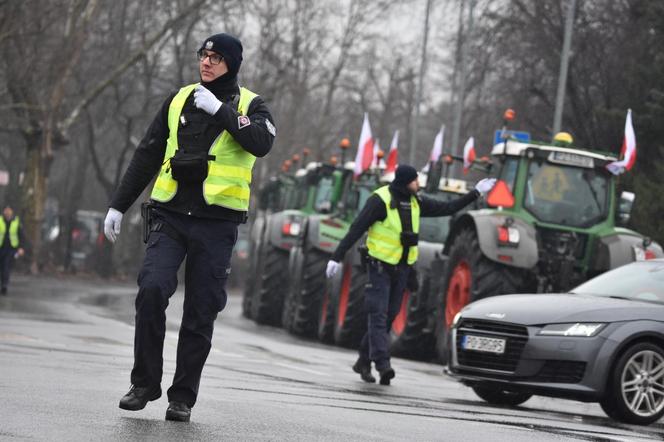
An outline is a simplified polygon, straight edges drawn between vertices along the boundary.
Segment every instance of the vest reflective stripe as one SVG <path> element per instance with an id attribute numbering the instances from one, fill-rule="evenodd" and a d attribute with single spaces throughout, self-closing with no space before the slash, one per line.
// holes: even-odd
<path id="1" fill-rule="evenodd" d="M 388 186 L 384 186 L 373 192 L 378 195 L 385 204 L 387 215 L 385 220 L 374 223 L 369 229 L 366 243 L 369 250 L 369 255 L 381 261 L 394 265 L 399 263 L 403 254 L 403 247 L 401 243 L 401 237 L 402 227 L 398 209 L 390 207 L 391 197 Z M 416 198 L 412 195 L 411 200 L 411 220 L 414 233 L 418 233 L 420 213 L 419 205 Z M 412 265 L 416 262 L 418 255 L 418 247 L 409 247 L 407 263 Z"/>
<path id="2" fill-rule="evenodd" d="M 20 224 L 19 217 L 15 217 L 10 223 L 9 228 L 9 233 L 10 245 L 14 248 L 19 248 L 19 237 L 18 232 Z M 4 217 L 0 217 L 0 247 L 4 244 L 4 240 L 7 228 L 6 222 Z"/>
<path id="3" fill-rule="evenodd" d="M 203 195 L 207 205 L 216 205 L 240 211 L 247 211 L 249 206 L 250 192 L 253 165 L 256 157 L 243 149 L 227 131 L 223 131 L 215 140 L 209 150 L 209 154 L 214 156 L 216 160 L 208 161 L 208 176 L 203 184 Z M 152 192 L 151 199 L 163 202 L 169 201 L 177 194 L 177 182 L 172 178 L 169 161 L 175 153 L 178 147 L 177 133 L 181 113 L 187 98 L 198 84 L 193 84 L 184 87 L 177 93 L 170 104 L 168 116 L 169 136 L 166 147 L 165 160 Z M 242 115 L 246 115 L 251 101 L 255 98 L 256 94 L 244 88 L 240 88 L 240 99 L 238 105 L 238 112 Z"/>

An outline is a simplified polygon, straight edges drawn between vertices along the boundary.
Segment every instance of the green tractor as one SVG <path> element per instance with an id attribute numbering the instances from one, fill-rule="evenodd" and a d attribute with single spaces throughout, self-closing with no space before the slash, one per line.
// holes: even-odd
<path id="1" fill-rule="evenodd" d="M 313 199 L 315 212 L 300 219 L 301 233 L 298 243 L 291 250 L 288 265 L 289 285 L 282 314 L 282 326 L 291 333 L 306 336 L 312 336 L 316 333 L 322 296 L 326 285 L 325 270 L 327 262 L 346 230 L 348 223 L 339 224 L 338 213 L 345 213 L 347 201 L 346 195 L 349 184 L 352 180 L 352 168 L 329 166 L 321 168 Z"/>
<path id="2" fill-rule="evenodd" d="M 499 180 L 486 199 L 486 208 L 467 212 L 453 220 L 443 253 L 448 257 L 443 276 L 436 281 L 440 296 L 436 310 L 436 346 L 439 357 L 445 362 L 449 343 L 448 331 L 455 317 L 467 303 L 491 296 L 512 293 L 564 292 L 595 275 L 639 259 L 649 259 L 663 256 L 662 247 L 639 233 L 617 225 L 627 223 L 634 197 L 631 193 L 616 194 L 616 178 L 606 170 L 606 164 L 617 159 L 608 154 L 575 148 L 509 139 L 493 146 L 490 174 Z"/>
<path id="3" fill-rule="evenodd" d="M 243 314 L 261 324 L 280 325 L 283 300 L 288 272 L 288 257 L 298 238 L 300 225 L 298 220 L 305 215 L 314 211 L 312 196 L 318 179 L 318 171 L 322 166 L 318 163 L 309 163 L 306 168 L 300 169 L 294 174 L 281 173 L 272 179 L 261 192 L 259 198 L 259 212 L 251 228 L 249 252 L 250 260 L 243 300 Z"/>

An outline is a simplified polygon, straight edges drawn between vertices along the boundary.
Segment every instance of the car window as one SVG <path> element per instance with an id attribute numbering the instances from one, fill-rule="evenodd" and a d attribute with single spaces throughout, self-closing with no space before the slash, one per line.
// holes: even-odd
<path id="1" fill-rule="evenodd" d="M 572 290 L 573 293 L 612 297 L 615 296 L 664 304 L 664 261 L 644 261 L 629 264 L 607 272 L 592 279 Z"/>

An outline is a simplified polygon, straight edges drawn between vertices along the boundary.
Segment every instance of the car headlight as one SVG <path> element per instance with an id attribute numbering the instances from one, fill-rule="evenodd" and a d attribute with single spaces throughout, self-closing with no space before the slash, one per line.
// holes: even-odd
<path id="1" fill-rule="evenodd" d="M 451 328 L 453 328 L 457 325 L 461 318 L 461 312 L 458 312 L 454 317 L 451 326 Z"/>
<path id="2" fill-rule="evenodd" d="M 538 335 L 553 336 L 591 337 L 594 336 L 607 324 L 603 323 L 566 323 L 562 324 L 552 324 L 544 326 L 539 332 Z"/>

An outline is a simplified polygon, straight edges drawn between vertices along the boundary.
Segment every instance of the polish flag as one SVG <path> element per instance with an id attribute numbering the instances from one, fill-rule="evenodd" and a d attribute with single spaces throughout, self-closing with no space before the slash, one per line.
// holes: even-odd
<path id="1" fill-rule="evenodd" d="M 632 123 L 632 118 L 631 109 L 628 109 L 625 125 L 624 134 L 624 138 L 621 152 L 622 160 L 610 163 L 606 166 L 609 171 L 615 175 L 618 175 L 622 173 L 626 170 L 631 170 L 636 160 L 636 143 L 635 134 Z"/>
<path id="2" fill-rule="evenodd" d="M 395 172 L 397 165 L 398 153 L 397 148 L 398 150 L 398 143 L 399 131 L 397 130 L 394 134 L 391 144 L 389 153 L 387 159 L 385 173 Z"/>
<path id="3" fill-rule="evenodd" d="M 362 128 L 358 145 L 358 149 L 355 161 L 354 176 L 359 176 L 362 172 L 370 167 L 374 158 L 374 140 L 373 140 L 367 112 L 365 113 Z"/>
<path id="4" fill-rule="evenodd" d="M 476 157 L 474 145 L 474 138 L 470 137 L 467 141 L 464 147 L 463 156 L 464 167 L 463 168 L 463 173 L 466 174 L 470 168 Z"/>
<path id="5" fill-rule="evenodd" d="M 430 162 L 434 163 L 438 161 L 442 153 L 443 148 L 444 132 L 445 128 L 443 125 L 440 130 L 437 134 L 435 138 L 430 157 Z"/>

